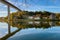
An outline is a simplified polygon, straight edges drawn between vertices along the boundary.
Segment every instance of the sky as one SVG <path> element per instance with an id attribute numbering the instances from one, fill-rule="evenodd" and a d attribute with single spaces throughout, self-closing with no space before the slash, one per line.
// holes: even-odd
<path id="1" fill-rule="evenodd" d="M 33 11 L 46 11 L 53 12 L 60 13 L 60 0 L 26 0 L 26 2 L 23 0 L 6 0 L 16 6 L 20 9 L 22 10 Z M 5 15 L 6 17 L 7 13 L 7 6 L 1 3 L 0 4 L 0 17 Z M 11 7 L 11 12 L 15 12 L 16 10 L 12 8 Z"/>

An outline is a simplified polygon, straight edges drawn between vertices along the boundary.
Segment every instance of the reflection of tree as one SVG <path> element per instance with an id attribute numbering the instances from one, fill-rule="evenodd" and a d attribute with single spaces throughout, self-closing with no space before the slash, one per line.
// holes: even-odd
<path id="1" fill-rule="evenodd" d="M 16 23 L 14 22 L 10 23 L 11 26 L 19 28 L 24 28 L 22 29 L 27 28 L 48 28 L 52 26 L 48 23 L 50 22 L 45 23 L 43 22 L 38 23 L 40 24 L 34 23 L 32 20 L 33 24 L 29 24 L 28 22 L 30 21 L 26 22 L 20 22 L 20 21 Z M 13 23 L 13 24 L 12 25 L 12 23 Z"/>
<path id="2" fill-rule="evenodd" d="M 56 25 L 59 26 L 60 26 L 60 21 L 56 21 Z"/>
<path id="3" fill-rule="evenodd" d="M 40 21 L 40 23 L 38 24 L 32 21 L 34 23 L 32 24 L 27 23 L 30 21 L 26 22 L 17 21 L 19 22 L 12 21 L 14 22 L 10 22 L 9 24 L 11 24 L 7 26 L 9 26 L 8 29 L 8 34 L 1 38 L 0 40 L 4 40 L 10 37 L 22 29 L 29 28 L 48 28 L 52 26 L 57 26 L 55 25 L 60 26 L 60 22 L 58 21 L 51 21 L 52 25 L 50 25 L 50 20 L 49 22 L 47 21 Z M 15 27 L 19 28 L 15 31 L 11 33 L 10 28 L 10 26 Z M 21 28 L 21 29 L 20 30 L 20 28 Z"/>
<path id="4" fill-rule="evenodd" d="M 60 26 L 60 21 L 38 21 L 41 23 L 38 24 L 33 21 L 32 20 L 33 24 L 31 24 L 27 23 L 31 21 L 28 21 L 24 22 L 24 20 L 22 21 L 16 21 L 18 22 L 14 21 L 9 23 L 11 25 L 9 26 L 20 28 L 24 28 L 22 29 L 29 28 L 48 28 L 52 26 Z"/>

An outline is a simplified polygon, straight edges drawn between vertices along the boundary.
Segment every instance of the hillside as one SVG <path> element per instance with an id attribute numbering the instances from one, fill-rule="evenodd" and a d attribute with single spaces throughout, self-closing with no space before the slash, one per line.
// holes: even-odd
<path id="1" fill-rule="evenodd" d="M 14 21 L 15 19 L 15 21 L 19 19 L 23 19 L 32 20 L 34 19 L 34 20 L 38 18 L 41 18 L 38 20 L 60 20 L 60 14 L 59 13 L 55 13 L 44 11 L 45 12 L 38 11 L 34 12 L 30 11 L 32 12 L 25 11 L 22 11 L 18 12 L 14 12 L 10 14 L 10 21 Z M 3 19 L 6 21 L 8 21 L 8 16 Z M 30 19 L 29 18 L 30 16 Z M 32 19 L 31 18 L 32 16 Z M 1 18 L 0 17 L 0 19 L 1 19 Z"/>

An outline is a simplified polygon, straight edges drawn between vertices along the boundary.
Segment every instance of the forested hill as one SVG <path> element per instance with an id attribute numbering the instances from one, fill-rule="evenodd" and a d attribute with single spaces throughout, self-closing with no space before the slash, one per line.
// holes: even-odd
<path id="1" fill-rule="evenodd" d="M 10 14 L 10 18 L 11 20 L 15 18 L 13 17 L 22 18 L 24 16 L 28 16 L 39 15 L 46 15 L 55 14 L 50 12 L 44 11 L 45 12 L 38 11 L 34 12 L 30 11 L 31 12 L 25 11 L 21 11 L 19 12 L 14 12 Z M 6 20 L 8 17 L 7 15 Z"/>

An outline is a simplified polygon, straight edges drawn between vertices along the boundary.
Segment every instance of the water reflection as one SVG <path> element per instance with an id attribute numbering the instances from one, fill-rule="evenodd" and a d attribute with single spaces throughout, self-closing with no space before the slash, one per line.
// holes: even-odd
<path id="1" fill-rule="evenodd" d="M 54 26 L 60 26 L 60 21 L 31 21 L 23 22 L 25 21 L 22 21 L 18 22 L 15 23 L 14 21 L 13 23 L 14 24 L 10 23 L 11 26 L 19 28 L 48 28 Z"/>
<path id="2" fill-rule="evenodd" d="M 1 30 L 5 30 L 5 31 L 2 31 L 3 33 L 0 34 L 0 40 L 5 40 L 7 39 L 19 31 L 19 30 L 22 30 L 19 28 L 17 30 L 14 30 L 14 31 L 13 30 L 11 31 L 11 27 L 10 24 L 8 23 L 8 28 L 7 25 L 6 25 L 7 23 L 5 23 L 4 22 L 2 23 L 2 22 L 0 22 L 1 25 L 0 25 L 1 27 L 0 27 Z M 4 26 L 3 24 L 5 24 Z M 7 31 L 7 30 L 9 30 Z M 6 26 L 5 25 L 6 25 Z"/>
<path id="3" fill-rule="evenodd" d="M 5 37 L 0 38 L 0 40 L 5 40 L 12 36 L 16 33 L 22 29 L 18 29 L 13 32 L 11 34 L 10 32 L 4 36 Z M 9 31 L 9 30 L 8 29 L 8 31 Z"/>
<path id="4" fill-rule="evenodd" d="M 16 21 L 18 22 L 13 21 L 13 22 L 8 23 L 8 33 L 4 36 L 0 38 L 0 40 L 5 40 L 9 38 L 18 32 L 21 33 L 19 31 L 23 29 L 32 28 L 39 28 L 42 29 L 40 28 L 46 29 L 52 27 L 52 28 L 58 26 L 60 27 L 60 21 L 26 21 L 28 22 L 24 21 L 18 21 L 20 22 Z M 14 29 L 14 27 L 18 28 L 12 32 L 11 33 L 12 29 L 11 31 L 11 25 Z M 49 31 L 49 30 L 48 29 L 48 31 Z"/>

